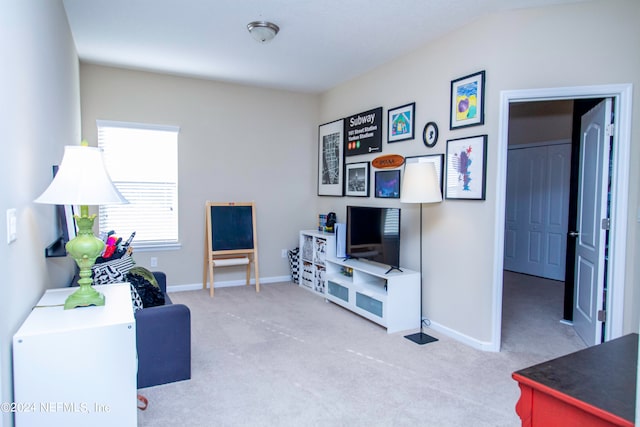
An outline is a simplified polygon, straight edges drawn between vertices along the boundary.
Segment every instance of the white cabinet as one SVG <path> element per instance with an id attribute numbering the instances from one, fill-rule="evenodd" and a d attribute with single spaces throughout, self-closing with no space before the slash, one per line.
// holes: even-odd
<path id="1" fill-rule="evenodd" d="M 327 233 L 311 230 L 300 231 L 299 275 L 300 273 L 300 286 L 320 294 L 324 295 L 326 291 L 326 281 L 325 277 L 326 271 L 326 258 L 335 258 L 336 250 L 335 235 L 331 233 Z"/>
<path id="2" fill-rule="evenodd" d="M 79 288 L 70 288 L 47 290 L 13 338 L 14 396 L 16 401 L 15 421 L 17 427 L 38 426 L 137 426 L 136 375 L 137 371 L 135 322 L 128 283 L 96 286 L 105 296 L 105 305 L 64 310 L 62 306 L 67 296 Z"/>
<path id="3" fill-rule="evenodd" d="M 389 267 L 381 264 L 353 259 L 344 260 L 332 258 L 326 260 L 326 274 L 327 290 L 325 295 L 327 299 L 387 328 L 388 333 L 420 328 L 420 273 L 406 269 L 389 271 Z"/>
<path id="4" fill-rule="evenodd" d="M 342 306 L 366 318 L 387 328 L 388 333 L 420 328 L 420 273 L 405 269 L 400 270 L 396 269 L 390 270 L 388 265 L 354 259 L 336 259 L 336 235 L 312 230 L 300 231 L 300 253 L 299 257 L 300 286 L 311 290 L 324 296 L 327 300 Z"/>

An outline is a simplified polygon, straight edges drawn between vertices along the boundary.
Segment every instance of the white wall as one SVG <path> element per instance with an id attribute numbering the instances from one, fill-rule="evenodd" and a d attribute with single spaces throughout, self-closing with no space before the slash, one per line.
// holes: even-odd
<path id="1" fill-rule="evenodd" d="M 520 103 L 511 104 L 509 108 L 509 130 L 508 140 L 509 146 L 524 144 L 538 143 L 545 141 L 554 141 L 571 139 L 573 112 L 573 101 L 569 100 L 564 100 L 560 101 L 544 101 Z"/>
<path id="2" fill-rule="evenodd" d="M 2 277 L 0 284 L 0 375 L 2 382 L 0 401 L 9 402 L 13 399 L 11 351 L 12 337 L 46 288 L 64 286 L 71 279 L 72 263 L 66 258 L 48 259 L 44 258 L 44 249 L 57 237 L 54 206 L 33 204 L 33 200 L 45 189 L 52 179 L 52 165 L 61 163 L 64 145 L 80 143 L 80 110 L 78 61 L 61 0 L 1 0 L 0 5 L 0 50 L 3 64 L 0 70 L 0 162 L 4 177 L 0 197 L 0 212 L 3 224 L 0 228 L 0 270 Z M 10 208 L 17 209 L 17 240 L 8 246 L 4 223 L 5 211 Z M 11 413 L 3 413 L 4 425 L 12 425 Z"/>
<path id="3" fill-rule="evenodd" d="M 445 153 L 447 139 L 488 133 L 487 188 L 486 201 L 445 201 L 441 204 L 424 206 L 423 304 L 425 316 L 458 337 L 480 347 L 488 347 L 492 341 L 493 283 L 494 266 L 499 261 L 493 259 L 496 206 L 496 167 L 500 90 L 623 83 L 633 83 L 636 100 L 640 89 L 640 56 L 636 54 L 640 39 L 637 23 L 640 13 L 640 3 L 634 0 L 607 0 L 500 13 L 487 16 L 412 53 L 325 93 L 322 98 L 321 123 L 379 106 L 389 109 L 415 100 L 418 134 L 427 121 L 437 121 L 441 135 L 435 148 L 427 150 L 419 136 L 413 141 L 384 145 L 383 154 L 395 153 L 409 155 Z M 637 331 L 640 296 L 640 270 L 637 266 L 638 240 L 638 195 L 640 188 L 640 146 L 632 143 L 627 252 L 624 332 Z M 486 69 L 485 125 L 450 131 L 448 124 L 450 80 Z M 335 210 L 341 217 L 347 204 L 399 205 L 402 209 L 402 232 L 401 263 L 409 268 L 418 269 L 418 207 L 374 199 L 321 198 L 320 211 Z M 370 160 L 374 155 L 347 158 L 347 162 Z M 633 126 L 632 141 L 640 140 L 640 127 Z M 640 121 L 640 112 L 635 108 L 633 123 Z"/>
<path id="4" fill-rule="evenodd" d="M 317 118 L 319 114 L 319 96 L 256 88 L 231 84 L 113 68 L 83 63 L 80 68 L 82 103 L 82 132 L 92 145 L 97 143 L 96 119 L 175 125 L 180 126 L 178 155 L 179 159 L 179 240 L 183 247 L 179 250 L 144 252 L 133 250 L 137 264 L 150 268 L 149 257 L 158 257 L 158 269 L 167 272 L 169 285 L 189 285 L 202 283 L 203 257 L 205 231 L 204 206 L 206 201 L 256 201 L 260 278 L 287 278 L 290 274 L 288 260 L 281 258 L 281 249 L 292 249 L 298 245 L 298 230 L 312 227 L 317 220 L 316 205 L 316 174 Z M 244 267 L 223 269 L 216 273 L 216 283 L 244 280 Z"/>

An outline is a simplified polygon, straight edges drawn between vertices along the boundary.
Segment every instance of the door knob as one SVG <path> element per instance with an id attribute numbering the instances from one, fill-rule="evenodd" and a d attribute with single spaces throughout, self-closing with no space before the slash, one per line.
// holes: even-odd
<path id="1" fill-rule="evenodd" d="M 580 233 L 577 231 L 569 231 L 568 234 L 571 237 L 578 237 Z"/>

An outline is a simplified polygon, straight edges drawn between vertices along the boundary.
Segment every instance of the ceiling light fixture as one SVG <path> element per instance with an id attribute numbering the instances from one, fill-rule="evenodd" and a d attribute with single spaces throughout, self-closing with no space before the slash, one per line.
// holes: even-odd
<path id="1" fill-rule="evenodd" d="M 261 43 L 265 43 L 270 41 L 276 36 L 279 31 L 279 27 L 271 22 L 261 21 L 255 21 L 248 24 L 247 27 L 248 30 L 254 39 Z"/>

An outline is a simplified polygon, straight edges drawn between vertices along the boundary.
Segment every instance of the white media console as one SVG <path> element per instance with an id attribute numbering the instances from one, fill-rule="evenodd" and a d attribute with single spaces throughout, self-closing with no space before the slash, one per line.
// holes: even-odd
<path id="1" fill-rule="evenodd" d="M 335 235 L 312 230 L 300 231 L 300 269 L 302 276 L 299 285 L 324 296 L 327 300 L 346 308 L 386 328 L 388 333 L 420 328 L 420 273 L 406 269 L 389 271 L 389 266 L 364 260 L 350 259 L 336 259 L 335 254 Z M 305 252 L 304 244 L 309 245 Z"/>

